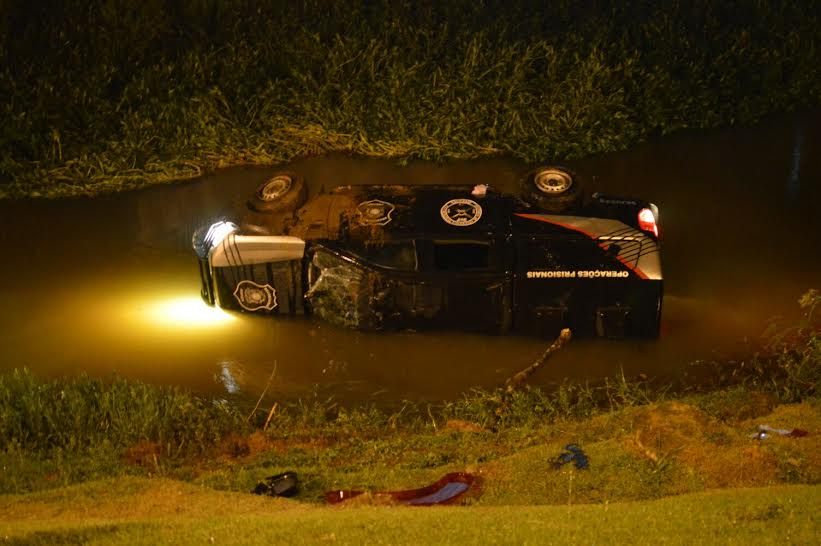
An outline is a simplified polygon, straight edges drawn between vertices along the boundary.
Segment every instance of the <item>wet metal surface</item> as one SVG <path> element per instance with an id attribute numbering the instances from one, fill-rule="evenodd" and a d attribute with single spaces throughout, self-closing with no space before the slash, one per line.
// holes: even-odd
<path id="1" fill-rule="evenodd" d="M 332 397 L 342 400 L 444 399 L 478 386 L 494 387 L 538 357 L 546 346 L 543 340 L 514 336 L 491 336 L 450 332 L 361 333 L 302 318 L 270 319 L 226 313 L 204 306 L 199 299 L 199 277 L 190 244 L 191 231 L 232 209 L 275 168 L 239 168 L 220 172 L 199 181 L 92 200 L 0 202 L 0 241 L 4 250 L 0 272 L 0 370 L 27 367 L 44 377 L 86 373 L 110 378 L 111 373 L 152 382 L 176 384 L 214 395 L 257 397 L 276 368 L 269 394 Z M 589 158 L 571 165 L 598 191 L 648 199 L 660 205 L 666 297 L 659 341 L 574 340 L 532 379 L 537 384 L 594 379 L 620 372 L 675 379 L 691 361 L 738 357 L 753 350 L 770 317 L 797 313 L 797 298 L 807 289 L 821 282 L 821 158 L 809 151 L 821 149 L 821 112 L 773 119 L 756 128 L 674 136 L 624 152 Z M 311 193 L 343 184 L 378 183 L 414 184 L 488 183 L 509 191 L 528 166 L 509 160 L 487 160 L 439 165 L 333 157 L 300 160 L 287 168 L 305 175 Z"/>

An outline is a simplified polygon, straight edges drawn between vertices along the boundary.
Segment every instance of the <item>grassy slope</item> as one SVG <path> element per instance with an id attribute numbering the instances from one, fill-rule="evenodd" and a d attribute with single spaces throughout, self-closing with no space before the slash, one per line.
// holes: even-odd
<path id="1" fill-rule="evenodd" d="M 820 529 L 816 508 L 821 495 L 818 486 L 788 486 L 708 492 L 653 501 L 612 504 L 560 506 L 490 506 L 415 508 L 381 506 L 317 507 L 282 499 L 270 499 L 235 493 L 217 492 L 170 480 L 130 478 L 124 480 L 96 482 L 44 493 L 0 497 L 0 535 L 7 544 L 36 544 L 83 543 L 106 544 L 147 544 L 168 543 L 269 544 L 273 541 L 301 544 L 329 542 L 344 544 L 460 544 L 485 543 L 536 544 L 562 543 L 579 544 L 674 544 L 678 543 L 745 544 L 815 544 Z"/>
<path id="2" fill-rule="evenodd" d="M 155 401 L 172 399 L 167 390 L 117 382 L 101 396 L 97 379 L 39 384 L 26 375 L 6 377 L 7 395 L 0 396 L 0 414 L 5 448 L 0 451 L 0 493 L 23 493 L 128 474 L 175 477 L 223 490 L 246 491 L 267 475 L 292 468 L 301 473 L 304 499 L 308 501 L 333 488 L 404 488 L 410 484 L 431 482 L 444 472 L 460 470 L 481 471 L 491 479 L 483 501 L 494 504 L 521 503 L 611 502 L 646 499 L 723 487 L 746 487 L 821 481 L 821 435 L 797 439 L 775 437 L 759 444 L 749 438 L 758 424 L 821 431 L 821 399 L 809 396 L 800 404 L 780 404 L 774 395 L 742 388 L 696 396 L 686 400 L 651 403 L 630 398 L 610 411 L 587 407 L 588 416 L 574 414 L 579 405 L 549 417 L 541 413 L 552 400 L 537 390 L 522 398 L 499 430 L 493 433 L 482 419 L 491 394 L 468 401 L 469 410 L 437 409 L 423 417 L 406 408 L 404 418 L 369 410 L 335 408 L 338 413 L 328 417 L 329 406 L 294 408 L 282 406 L 266 432 L 257 431 L 220 407 L 178 395 L 179 401 L 158 410 Z M 544 472 L 566 443 L 581 443 L 592 459 L 594 468 L 573 478 L 562 472 Z M 529 498 L 526 484 L 535 483 L 550 494 Z M 85 392 L 85 405 L 75 401 L 79 390 Z M 98 398 L 109 402 L 93 407 Z"/>
<path id="3" fill-rule="evenodd" d="M 261 543 L 282 538 L 299 544 L 332 541 L 343 543 L 603 543 L 769 543 L 812 544 L 820 529 L 815 507 L 821 499 L 821 411 L 818 400 L 772 407 L 772 400 L 736 400 L 726 396 L 708 403 L 717 414 L 727 411 L 742 418 L 717 418 L 681 401 L 632 407 L 583 420 L 560 421 L 547 426 L 494 434 L 457 421 L 425 435 L 385 430 L 346 437 L 290 436 L 284 431 L 252 435 L 244 446 L 240 437 L 220 453 L 193 460 L 194 468 L 164 469 L 163 461 L 131 461 L 139 476 L 127 475 L 42 491 L 0 496 L 0 536 L 29 543 L 91 542 L 124 544 L 170 542 Z M 482 475 L 486 481 L 480 498 L 465 507 L 422 509 L 388 506 L 366 494 L 338 507 L 323 507 L 320 494 L 334 488 L 395 489 L 415 487 L 458 469 Z M 259 497 L 246 493 L 259 478 L 290 468 L 298 470 L 303 488 L 294 500 Z M 550 463 L 567 442 L 580 442 L 591 459 L 590 469 L 578 470 L 569 465 L 551 470 Z M 811 435 L 800 438 L 773 437 L 759 442 L 748 437 L 758 423 L 808 429 Z M 184 481 L 161 476 L 147 477 L 154 473 L 184 476 Z"/>
<path id="4" fill-rule="evenodd" d="M 286 470 L 298 470 L 302 481 L 301 500 L 313 502 L 327 489 L 402 489 L 434 481 L 446 472 L 465 471 L 480 473 L 488 481 L 481 499 L 484 505 L 598 503 L 642 500 L 719 488 L 750 487 L 795 483 L 821 483 L 821 411 L 818 401 L 760 409 L 741 419 L 719 420 L 694 406 L 675 401 L 630 408 L 585 419 L 517 428 L 501 433 L 467 431 L 465 425 L 455 422 L 439 430 L 411 433 L 387 431 L 328 435 L 290 436 L 271 431 L 269 443 L 261 442 L 236 451 L 242 455 L 204 462 L 198 466 L 192 481 L 218 489 L 248 491 L 263 477 Z M 580 444 L 591 459 L 590 470 L 551 469 L 550 464 L 569 442 Z M 760 443 L 748 438 L 761 422 L 783 428 L 798 427 L 814 432 L 806 438 L 772 438 Z"/>
<path id="5" fill-rule="evenodd" d="M 648 137 L 682 129 L 753 123 L 764 115 L 819 105 L 821 90 L 818 1 L 791 2 L 732 0 L 665 3 L 601 0 L 593 10 L 588 2 L 509 0 L 285 2 L 263 7 L 254 1 L 199 0 L 195 2 L 66 0 L 61 11 L 48 3 L 10 0 L 0 3 L 0 97 L 0 197 L 90 195 L 196 176 L 205 169 L 240 163 L 279 163 L 300 156 L 340 151 L 379 157 L 445 159 L 507 153 L 531 162 L 572 158 L 624 148 Z"/>

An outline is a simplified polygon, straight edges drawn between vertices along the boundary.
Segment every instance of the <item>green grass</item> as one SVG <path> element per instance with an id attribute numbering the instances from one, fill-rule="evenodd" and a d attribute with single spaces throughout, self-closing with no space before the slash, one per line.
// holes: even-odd
<path id="1" fill-rule="evenodd" d="M 819 496 L 818 486 L 786 486 L 702 493 L 647 502 L 564 506 L 484 506 L 425 508 L 366 506 L 332 508 L 306 507 L 297 502 L 210 491 L 175 482 L 130 479 L 95 483 L 44 494 L 0 497 L 0 534 L 7 544 L 147 544 L 168 543 L 269 544 L 275 541 L 299 544 L 333 543 L 342 544 L 456 544 L 482 543 L 505 544 L 749 544 L 816 544 L 819 523 L 816 508 Z"/>
<path id="2" fill-rule="evenodd" d="M 84 375 L 71 379 L 41 381 L 27 370 L 0 375 L 0 408 L 3 418 L 0 424 L 0 434 L 5 446 L 23 450 L 49 452 L 53 450 L 80 451 L 104 442 L 116 445 L 127 445 L 143 440 L 158 442 L 164 449 L 166 456 L 188 450 L 196 452 L 204 445 L 213 444 L 226 433 L 241 427 L 242 419 L 234 408 L 194 396 L 180 388 L 155 386 L 116 378 L 108 383 Z"/>
<path id="3" fill-rule="evenodd" d="M 626 408 L 585 419 L 561 420 L 491 432 L 456 421 L 445 422 L 436 430 L 367 430 L 345 434 L 296 433 L 276 428 L 242 441 L 229 456 L 214 457 L 197 465 L 188 479 L 211 488 L 234 491 L 249 491 L 264 477 L 290 470 L 298 471 L 302 481 L 301 502 L 319 502 L 324 491 L 337 489 L 400 490 L 433 482 L 446 472 L 463 471 L 476 472 L 488 478 L 482 504 L 554 504 L 615 502 L 650 499 L 717 488 L 746 487 L 791 483 L 818 483 L 821 479 L 820 443 L 815 432 L 821 428 L 821 408 L 817 399 L 796 405 L 775 406 L 741 418 L 717 417 L 689 402 L 669 402 Z M 551 464 L 569 442 L 581 445 L 591 460 L 590 470 L 552 469 Z M 760 424 L 813 431 L 809 437 L 799 439 L 773 438 L 761 443 L 750 438 Z"/>
<path id="4" fill-rule="evenodd" d="M 531 162 L 567 159 L 622 149 L 652 136 L 680 130 L 750 124 L 769 114 L 819 106 L 821 96 L 821 53 L 817 31 L 821 23 L 817 2 L 700 1 L 683 3 L 599 2 L 596 10 L 584 2 L 473 1 L 279 2 L 266 6 L 255 1 L 193 0 L 184 3 L 69 0 L 59 10 L 48 4 L 6 0 L 0 6 L 0 106 L 0 197 L 93 195 L 198 176 L 202 172 L 227 165 L 283 163 L 297 157 L 339 151 L 369 156 L 442 160 L 504 153 Z"/>
<path id="5" fill-rule="evenodd" d="M 69 443 L 58 445 L 24 445 L 11 436 L 0 456 L 4 472 L 0 478 L 0 493 L 19 493 L 48 489 L 105 477 L 133 475 L 174 477 L 220 490 L 249 491 L 263 477 L 296 468 L 303 481 L 301 500 L 315 503 L 324 491 L 336 488 L 400 488 L 436 480 L 442 473 L 467 469 L 495 476 L 484 500 L 489 503 L 522 503 L 611 502 L 651 498 L 721 487 L 745 487 L 784 483 L 817 483 L 821 478 L 820 446 L 816 434 L 799 440 L 775 438 L 760 444 L 749 439 L 758 424 L 821 431 L 821 407 L 816 396 L 799 404 L 783 405 L 771 394 L 740 387 L 674 400 L 597 409 L 593 415 L 529 415 L 496 423 L 497 429 L 483 427 L 480 421 L 457 418 L 442 407 L 426 412 L 426 420 L 408 409 L 393 414 L 370 408 L 323 408 L 322 420 L 292 411 L 304 404 L 282 405 L 280 416 L 271 421 L 267 430 L 253 432 L 240 416 L 234 417 L 233 426 L 213 424 L 212 435 L 200 436 L 197 444 L 171 448 L 160 440 L 166 433 L 158 430 L 150 434 L 114 434 L 93 444 L 86 439 L 95 433 L 75 429 Z M 568 442 L 582 444 L 593 462 L 593 471 L 574 474 L 550 471 L 550 463 Z M 175 405 L 172 431 L 192 437 L 200 419 L 220 414 L 198 413 L 197 404 Z M 534 497 L 522 492 L 535 483 L 542 492 Z M 535 389 L 530 395 L 546 401 L 551 397 Z M 140 405 L 133 404 L 134 421 L 139 421 Z M 576 482 L 569 497 L 568 480 Z"/>
<path id="6" fill-rule="evenodd" d="M 297 402 L 282 405 L 281 414 L 263 431 L 206 436 L 196 449 L 168 451 L 156 439 L 167 433 L 155 428 L 148 434 L 119 433 L 97 447 L 87 445 L 88 432 L 77 428 L 68 442 L 41 445 L 35 441 L 47 427 L 36 424 L 29 449 L 9 448 L 0 453 L 0 537 L 10 544 L 119 544 L 179 542 L 262 543 L 285 539 L 290 542 L 387 543 L 625 543 L 767 543 L 811 544 L 819 531 L 816 510 L 821 471 L 821 400 L 811 395 L 799 404 L 782 404 L 773 392 L 755 391 L 741 384 L 731 389 L 691 395 L 675 400 L 649 403 L 645 389 L 640 397 L 611 393 L 615 406 L 556 415 L 524 418 L 525 406 L 512 405 L 510 419 L 495 423 L 495 430 L 453 416 L 471 414 L 444 406 L 426 411 L 408 404 L 394 414 L 371 408 L 340 408 L 332 404 Z M 337 489 L 389 490 L 420 487 L 451 471 L 467 471 L 485 478 L 481 495 L 466 507 L 424 509 L 384 506 L 378 498 L 365 495 L 336 508 L 323 507 L 322 493 Z M 293 500 L 275 499 L 248 494 L 260 479 L 289 469 L 298 472 L 301 490 Z M 161 422 L 196 425 L 212 409 L 178 402 Z M 569 465 L 555 469 L 550 465 L 569 442 L 583 446 L 591 465 L 582 471 Z M 807 437 L 750 439 L 758 424 L 811 431 Z M 154 389 L 143 385 L 116 386 L 131 401 L 136 430 L 144 430 L 139 412 L 154 405 L 135 403 L 131 393 Z M 522 395 L 547 405 L 553 396 L 568 400 L 567 394 L 532 391 Z M 50 386 L 18 372 L 20 377 L 47 392 Z M 250 430 L 237 416 L 236 430 Z"/>
<path id="7" fill-rule="evenodd" d="M 124 456 L 153 463 L 152 471 L 158 472 L 166 461 L 179 461 L 191 456 L 201 455 L 219 442 L 230 432 L 242 431 L 245 423 L 235 408 L 195 396 L 179 388 L 154 386 L 117 378 L 109 382 L 85 376 L 44 382 L 27 370 L 16 370 L 0 377 L 0 458 L 4 471 L 0 476 L 0 492 L 26 490 L 39 487 L 49 487 L 128 472 L 121 462 Z"/>

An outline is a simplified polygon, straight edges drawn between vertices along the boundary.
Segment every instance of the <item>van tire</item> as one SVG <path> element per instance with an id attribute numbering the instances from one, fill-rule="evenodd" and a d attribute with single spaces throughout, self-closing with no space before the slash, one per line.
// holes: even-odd
<path id="1" fill-rule="evenodd" d="M 250 208 L 258 212 L 291 212 L 302 206 L 307 201 L 307 188 L 303 177 L 291 172 L 277 172 L 270 177 L 258 187 L 253 197 L 248 203 Z"/>
<path id="2" fill-rule="evenodd" d="M 575 173 L 566 168 L 558 166 L 543 166 L 531 171 L 524 176 L 520 183 L 520 190 L 523 198 L 530 204 L 543 212 L 552 213 L 562 213 L 570 211 L 580 205 L 582 198 L 581 186 Z"/>

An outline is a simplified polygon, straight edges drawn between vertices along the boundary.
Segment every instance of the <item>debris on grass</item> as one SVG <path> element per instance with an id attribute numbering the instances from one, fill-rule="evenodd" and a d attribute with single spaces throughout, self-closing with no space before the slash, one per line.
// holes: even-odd
<path id="1" fill-rule="evenodd" d="M 299 482 L 297 473 L 293 471 L 288 471 L 283 473 L 267 477 L 256 484 L 252 493 L 259 495 L 277 496 L 286 497 L 291 497 L 297 494 L 299 490 Z"/>
<path id="2" fill-rule="evenodd" d="M 432 484 L 422 488 L 398 491 L 386 491 L 371 493 L 369 498 L 377 500 L 387 500 L 398 504 L 412 506 L 450 505 L 463 503 L 470 498 L 477 498 L 481 491 L 482 477 L 461 471 L 447 474 Z M 328 504 L 337 504 L 349 499 L 363 495 L 366 491 L 356 490 L 338 490 L 325 493 L 324 498 Z"/>
<path id="3" fill-rule="evenodd" d="M 771 434 L 775 434 L 786 437 L 791 437 L 795 438 L 807 436 L 808 435 L 808 431 L 799 428 L 787 429 L 777 429 L 765 424 L 765 425 L 758 425 L 758 432 L 750 435 L 751 438 L 758 440 L 762 440 L 768 438 Z"/>
<path id="4" fill-rule="evenodd" d="M 565 451 L 560 454 L 552 463 L 552 468 L 557 469 L 572 461 L 577 469 L 589 469 L 589 459 L 582 449 L 577 444 L 569 444 L 564 447 Z"/>

